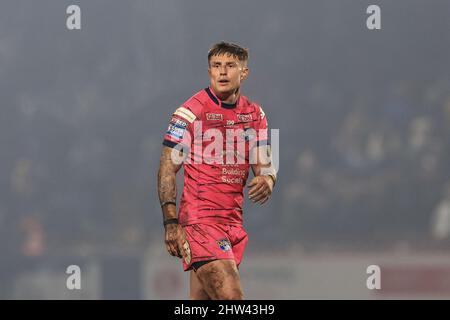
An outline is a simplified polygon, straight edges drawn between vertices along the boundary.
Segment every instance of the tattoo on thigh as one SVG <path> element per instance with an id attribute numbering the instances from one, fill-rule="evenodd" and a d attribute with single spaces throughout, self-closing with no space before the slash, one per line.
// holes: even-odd
<path id="1" fill-rule="evenodd" d="M 212 289 L 216 291 L 222 289 L 224 285 L 225 277 L 226 275 L 224 271 L 216 268 L 213 268 L 215 269 L 210 270 L 207 275 L 207 281 L 206 285 Z"/>
<path id="2" fill-rule="evenodd" d="M 204 279 L 206 280 L 204 286 L 211 290 L 217 292 L 224 288 L 224 284 L 227 278 L 231 278 L 235 281 L 239 281 L 239 275 L 236 270 L 232 269 L 233 268 L 227 269 L 222 269 L 215 267 L 206 271 Z"/>

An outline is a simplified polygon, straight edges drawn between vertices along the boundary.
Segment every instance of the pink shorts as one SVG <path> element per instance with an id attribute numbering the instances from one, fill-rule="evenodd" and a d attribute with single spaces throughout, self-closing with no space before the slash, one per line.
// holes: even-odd
<path id="1" fill-rule="evenodd" d="M 233 259 L 238 267 L 240 265 L 246 245 L 248 241 L 248 236 L 243 226 L 239 226 L 223 224 L 194 224 L 183 226 L 190 249 L 190 261 L 183 260 L 183 267 L 184 271 L 194 269 L 198 262 L 227 259 Z M 193 269 L 193 264 L 195 264 Z"/>

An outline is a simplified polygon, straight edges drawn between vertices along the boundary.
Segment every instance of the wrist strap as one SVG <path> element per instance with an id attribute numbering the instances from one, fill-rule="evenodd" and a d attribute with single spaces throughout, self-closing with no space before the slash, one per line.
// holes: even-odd
<path id="1" fill-rule="evenodd" d="M 163 225 L 166 226 L 169 224 L 178 224 L 178 219 L 176 218 L 171 218 L 173 219 L 168 219 L 163 222 Z"/>
<path id="2" fill-rule="evenodd" d="M 176 206 L 176 202 L 174 201 L 165 201 L 161 203 L 160 206 L 162 207 L 168 204 L 172 204 Z"/>

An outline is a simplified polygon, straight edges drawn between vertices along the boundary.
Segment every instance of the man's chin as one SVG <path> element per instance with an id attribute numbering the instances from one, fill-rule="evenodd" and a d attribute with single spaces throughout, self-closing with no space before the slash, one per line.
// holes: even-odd
<path id="1" fill-rule="evenodd" d="M 227 86 L 225 87 L 219 87 L 221 86 L 217 87 L 216 88 L 217 95 L 218 94 L 227 96 L 236 92 L 237 88 L 232 88 Z"/>

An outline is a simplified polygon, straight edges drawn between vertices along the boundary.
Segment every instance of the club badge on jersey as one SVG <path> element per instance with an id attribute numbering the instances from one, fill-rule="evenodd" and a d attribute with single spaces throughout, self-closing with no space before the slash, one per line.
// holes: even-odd
<path id="1" fill-rule="evenodd" d="M 231 250 L 231 244 L 228 239 L 221 239 L 223 240 L 218 240 L 217 243 L 222 251 L 228 252 L 227 251 Z"/>

